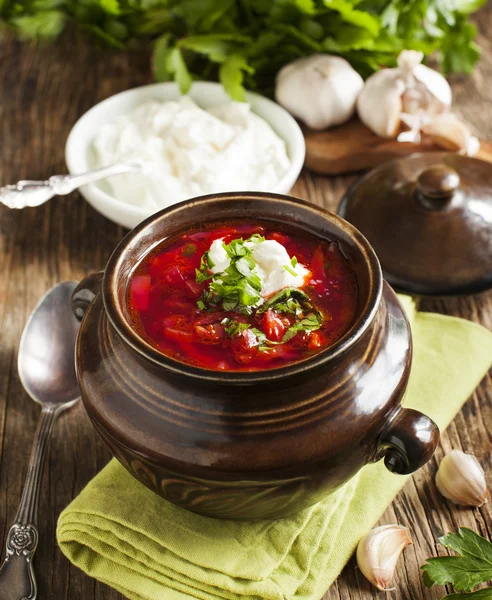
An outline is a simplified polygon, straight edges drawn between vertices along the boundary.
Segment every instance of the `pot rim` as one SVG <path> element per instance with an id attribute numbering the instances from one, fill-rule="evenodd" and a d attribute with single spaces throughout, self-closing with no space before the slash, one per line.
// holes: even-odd
<path id="1" fill-rule="evenodd" d="M 338 215 L 311 203 L 291 196 L 261 192 L 227 192 L 202 196 L 181 202 L 155 213 L 140 223 L 123 238 L 113 252 L 107 264 L 103 279 L 102 294 L 105 311 L 112 325 L 120 336 L 135 352 L 171 373 L 217 383 L 246 385 L 270 382 L 312 370 L 334 359 L 355 345 L 366 331 L 374 319 L 381 300 L 383 284 L 382 272 L 377 256 L 366 238 L 352 225 Z M 118 277 L 121 267 L 125 263 L 128 252 L 153 224 L 159 221 L 168 219 L 186 209 L 187 213 L 197 204 L 213 201 L 217 204 L 227 201 L 246 201 L 255 199 L 270 200 L 286 205 L 293 213 L 298 205 L 314 213 L 325 222 L 329 221 L 339 232 L 349 238 L 364 261 L 369 277 L 369 290 L 360 314 L 345 333 L 332 345 L 312 356 L 282 367 L 255 371 L 218 371 L 195 366 L 165 355 L 145 341 L 129 323 L 123 312 L 118 296 Z M 152 250 L 162 240 L 153 241 L 148 247 L 142 257 Z M 260 220 L 273 220 L 260 214 L 256 217 Z M 311 228 L 307 229 L 316 235 L 321 235 Z M 213 217 L 210 222 L 220 220 Z"/>

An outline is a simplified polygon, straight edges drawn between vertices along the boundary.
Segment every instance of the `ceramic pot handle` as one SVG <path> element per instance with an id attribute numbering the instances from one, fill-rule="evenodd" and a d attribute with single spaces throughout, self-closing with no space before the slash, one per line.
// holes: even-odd
<path id="1" fill-rule="evenodd" d="M 439 429 L 432 419 L 414 409 L 401 408 L 396 416 L 381 437 L 379 446 L 380 454 L 384 456 L 385 466 L 393 473 L 404 475 L 412 473 L 425 464 L 432 457 L 440 437 Z"/>
<path id="2" fill-rule="evenodd" d="M 72 309 L 75 316 L 79 321 L 81 321 L 87 309 L 94 299 L 101 291 L 104 272 L 101 271 L 88 276 L 79 283 L 72 294 Z"/>

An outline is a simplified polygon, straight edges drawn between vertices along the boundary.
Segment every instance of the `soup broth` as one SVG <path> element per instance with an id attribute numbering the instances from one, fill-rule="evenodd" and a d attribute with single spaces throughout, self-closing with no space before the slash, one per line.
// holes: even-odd
<path id="1" fill-rule="evenodd" d="M 352 324 L 357 307 L 357 285 L 354 270 L 339 241 L 326 241 L 302 230 L 281 228 L 269 222 L 246 222 L 213 224 L 165 240 L 141 260 L 130 278 L 127 293 L 127 308 L 134 327 L 141 337 L 163 354 L 179 361 L 207 369 L 229 371 L 248 371 L 272 369 L 302 360 L 323 350 L 339 339 Z"/>

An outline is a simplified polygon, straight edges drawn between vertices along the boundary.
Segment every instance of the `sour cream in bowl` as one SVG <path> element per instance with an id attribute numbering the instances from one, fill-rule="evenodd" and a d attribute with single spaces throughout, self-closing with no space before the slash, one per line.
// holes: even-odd
<path id="1" fill-rule="evenodd" d="M 278 104 L 259 95 L 248 92 L 246 103 L 232 102 L 220 84 L 195 81 L 189 94 L 183 97 L 174 83 L 155 84 L 126 91 L 106 99 L 82 116 L 72 129 L 66 144 L 66 162 L 70 173 L 78 173 L 126 160 L 143 162 L 142 172 L 120 175 L 82 188 L 81 193 L 92 206 L 106 217 L 130 229 L 155 212 L 183 200 L 206 194 L 228 191 L 267 191 L 286 194 L 295 183 L 304 162 L 305 148 L 302 133 L 296 121 Z"/>

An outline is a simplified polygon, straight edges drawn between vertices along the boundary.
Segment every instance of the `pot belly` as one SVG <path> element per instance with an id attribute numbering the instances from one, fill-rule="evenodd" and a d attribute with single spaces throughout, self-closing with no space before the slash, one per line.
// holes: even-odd
<path id="1" fill-rule="evenodd" d="M 377 458 L 379 435 L 399 406 L 408 378 L 411 344 L 407 321 L 392 291 L 387 287 L 379 313 L 372 327 L 352 350 L 325 369 L 260 389 L 230 386 L 225 389 L 212 384 L 186 380 L 164 374 L 156 367 L 145 363 L 117 336 L 105 316 L 100 297 L 95 300 L 85 317 L 77 350 L 77 370 L 85 407 L 98 432 L 116 457 L 137 479 L 167 500 L 194 512 L 212 517 L 235 519 L 267 519 L 280 517 L 306 508 L 340 487 L 365 464 Z"/>

